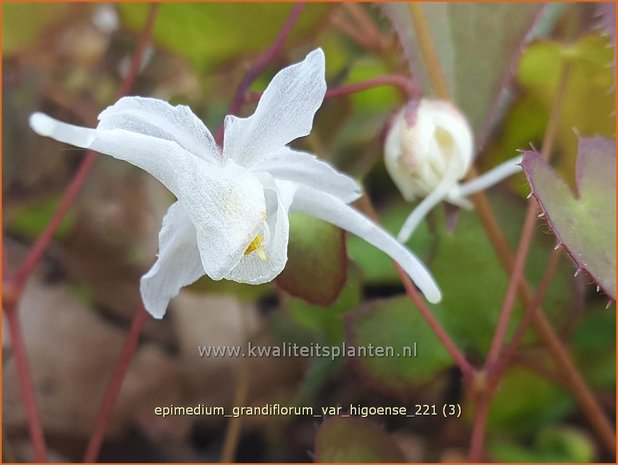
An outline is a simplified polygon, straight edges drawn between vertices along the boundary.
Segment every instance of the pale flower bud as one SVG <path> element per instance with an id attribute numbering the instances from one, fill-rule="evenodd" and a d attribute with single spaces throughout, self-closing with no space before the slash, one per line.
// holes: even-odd
<path id="1" fill-rule="evenodd" d="M 426 99 L 409 102 L 395 117 L 385 140 L 385 162 L 387 170 L 405 199 L 411 201 L 418 197 L 425 197 L 435 190 L 439 185 L 449 181 L 454 185 L 466 175 L 472 161 L 473 149 L 473 134 L 465 117 L 454 105 L 446 101 Z"/>

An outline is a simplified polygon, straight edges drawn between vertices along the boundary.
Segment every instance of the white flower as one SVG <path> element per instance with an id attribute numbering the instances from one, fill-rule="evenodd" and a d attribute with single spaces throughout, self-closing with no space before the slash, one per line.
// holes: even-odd
<path id="1" fill-rule="evenodd" d="M 269 282 L 282 271 L 286 263 L 289 231 L 288 211 L 297 211 L 309 214 L 356 234 L 388 254 L 402 266 L 430 301 L 434 303 L 441 299 L 440 291 L 428 271 L 416 257 L 386 232 L 348 204 L 361 196 L 361 188 L 356 182 L 310 154 L 288 148 L 286 144 L 310 133 L 314 114 L 321 105 L 326 89 L 323 51 L 318 49 L 309 54 L 304 61 L 281 70 L 273 79 L 263 94 L 254 114 L 248 118 L 226 117 L 223 149 L 219 149 L 207 127 L 185 106 L 172 106 L 160 100 L 136 97 L 124 98 L 102 112 L 96 129 L 72 126 L 37 112 L 30 117 L 30 125 L 38 134 L 125 160 L 147 171 L 165 185 L 179 199 L 170 208 L 163 220 L 157 262 L 141 279 L 141 293 L 146 308 L 156 319 L 163 316 L 170 300 L 184 287 L 206 274 L 213 280 L 227 279 L 250 284 Z"/>
<path id="2" fill-rule="evenodd" d="M 466 119 L 450 102 L 430 99 L 423 99 L 409 102 L 396 116 L 385 140 L 385 165 L 391 177 L 406 200 L 411 201 L 418 197 L 424 198 L 407 218 L 398 235 L 399 242 L 406 242 L 428 212 L 443 199 L 462 208 L 472 208 L 471 203 L 464 197 L 484 189 L 521 170 L 521 156 L 510 159 L 483 175 L 467 183 L 457 184 L 468 172 L 473 159 L 473 136 L 472 131 Z"/>

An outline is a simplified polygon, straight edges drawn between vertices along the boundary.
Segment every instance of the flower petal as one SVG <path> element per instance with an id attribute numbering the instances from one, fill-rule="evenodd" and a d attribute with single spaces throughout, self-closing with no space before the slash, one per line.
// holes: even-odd
<path id="1" fill-rule="evenodd" d="M 121 129 L 175 142 L 189 152 L 209 162 L 218 163 L 223 160 L 212 135 L 199 118 L 193 113 L 189 107 L 181 105 L 173 106 L 166 102 L 158 99 L 137 97 L 123 97 L 113 105 L 105 109 L 98 117 L 99 121 L 98 129 Z"/>
<path id="2" fill-rule="evenodd" d="M 408 249 L 403 246 L 393 237 L 380 227 L 359 212 L 333 196 L 302 186 L 297 189 L 291 208 L 292 211 L 300 211 L 329 222 L 360 237 L 386 253 L 400 265 L 409 275 L 414 282 L 421 290 L 429 302 L 436 303 L 441 300 L 441 294 L 436 283 L 427 269 Z"/>
<path id="3" fill-rule="evenodd" d="M 445 176 L 440 183 L 436 186 L 434 190 L 427 195 L 414 209 L 405 221 L 397 237 L 399 242 L 404 243 L 408 241 L 418 226 L 433 207 L 440 203 L 454 186 L 456 186 L 456 181 L 451 177 Z"/>
<path id="4" fill-rule="evenodd" d="M 304 61 L 286 68 L 276 74 L 263 94 L 253 115 L 247 118 L 239 118 L 231 115 L 226 117 L 223 153 L 245 167 L 249 167 L 259 159 L 276 151 L 295 139 L 309 134 L 312 127 L 314 114 L 321 105 L 326 91 L 324 53 L 318 48 L 307 55 Z"/>
<path id="5" fill-rule="evenodd" d="M 178 179 L 189 173 L 209 167 L 203 160 L 193 155 L 175 142 L 121 129 L 93 129 L 73 125 L 62 122 L 41 113 L 33 113 L 30 118 L 30 126 L 37 134 L 79 147 L 96 151 L 130 163 L 148 172 L 160 181 L 178 197 L 180 192 Z"/>
<path id="6" fill-rule="evenodd" d="M 459 185 L 455 194 L 464 197 L 486 189 L 500 182 L 506 178 L 512 175 L 522 171 L 521 164 L 523 157 L 521 156 L 516 156 L 491 169 L 487 172 L 470 181 Z"/>
<path id="7" fill-rule="evenodd" d="M 252 167 L 252 171 L 267 171 L 277 179 L 290 181 L 322 191 L 337 197 L 346 203 L 350 203 L 359 198 L 362 194 L 360 185 L 354 179 L 338 171 L 329 164 L 320 160 L 314 154 L 293 150 L 286 146 L 278 151 L 257 161 Z"/>
<path id="8" fill-rule="evenodd" d="M 266 186 L 265 195 L 267 210 L 267 226 L 270 236 L 268 241 L 263 250 L 264 256 L 262 257 L 256 252 L 245 254 L 238 264 L 226 278 L 234 281 L 251 284 L 260 284 L 271 281 L 282 272 L 287 262 L 287 252 L 289 236 L 289 221 L 288 212 L 296 187 L 293 183 L 285 182 L 277 182 L 273 180 L 270 186 Z"/>
<path id="9" fill-rule="evenodd" d="M 196 231 L 188 215 L 178 201 L 169 208 L 163 220 L 163 224 L 159 236 L 159 252 L 157 260 L 149 271 L 141 277 L 140 288 L 143 302 L 146 309 L 153 317 L 159 319 L 164 316 L 170 300 L 177 295 L 181 288 L 194 282 L 205 274 L 201 261 L 196 239 Z"/>
<path id="10" fill-rule="evenodd" d="M 39 134 L 84 148 L 88 148 L 129 162 L 147 171 L 165 185 L 182 203 L 196 229 L 198 246 L 205 272 L 214 280 L 222 279 L 240 260 L 248 245 L 254 237 L 266 210 L 262 185 L 256 176 L 230 160 L 222 167 L 210 165 L 202 159 L 193 155 L 174 142 L 121 129 L 89 129 L 63 123 L 43 114 L 37 113 L 30 117 L 30 125 Z"/>
<path id="11" fill-rule="evenodd" d="M 246 250 L 259 232 L 267 211 L 263 186 L 257 178 L 247 170 L 231 162 L 222 169 L 217 170 L 216 176 L 201 179 L 194 177 L 188 178 L 187 192 L 194 191 L 180 199 L 190 215 L 197 232 L 197 239 L 204 269 L 210 278 L 217 280 L 225 278 L 242 259 Z"/>

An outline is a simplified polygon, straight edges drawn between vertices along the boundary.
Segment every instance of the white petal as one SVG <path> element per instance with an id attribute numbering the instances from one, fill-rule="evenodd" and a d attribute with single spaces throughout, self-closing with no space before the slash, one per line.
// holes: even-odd
<path id="1" fill-rule="evenodd" d="M 429 302 L 436 303 L 441 300 L 440 290 L 427 269 L 412 253 L 387 232 L 359 212 L 332 196 L 306 187 L 299 187 L 296 193 L 291 207 L 291 211 L 301 211 L 333 224 L 360 237 L 386 253 L 400 265 L 409 275 L 414 282 L 421 290 Z"/>
<path id="2" fill-rule="evenodd" d="M 522 156 L 518 156 L 504 162 L 478 177 L 468 182 L 459 185 L 457 192 L 459 196 L 464 197 L 488 188 L 496 184 L 506 178 L 521 171 Z"/>
<path id="3" fill-rule="evenodd" d="M 292 183 L 278 182 L 275 189 L 266 189 L 265 194 L 267 209 L 267 225 L 270 235 L 264 249 L 265 260 L 256 252 L 244 255 L 239 263 L 226 278 L 238 282 L 252 284 L 261 284 L 271 281 L 282 272 L 287 262 L 287 252 L 289 236 L 289 223 L 288 210 L 296 187 Z"/>
<path id="4" fill-rule="evenodd" d="M 266 212 L 264 189 L 258 179 L 248 171 L 230 161 L 223 169 L 215 169 L 215 176 L 202 177 L 186 175 L 184 186 L 186 194 L 180 200 L 189 214 L 196 229 L 198 245 L 204 268 L 210 278 L 217 280 L 224 279 L 240 261 L 249 245 L 258 233 Z"/>
<path id="5" fill-rule="evenodd" d="M 322 49 L 317 49 L 307 55 L 304 61 L 286 68 L 277 73 L 263 94 L 253 115 L 247 118 L 239 118 L 231 115 L 226 117 L 223 153 L 247 168 L 260 158 L 275 152 L 295 139 L 309 134 L 312 127 L 314 114 L 322 103 L 326 90 L 324 56 Z"/>
<path id="6" fill-rule="evenodd" d="M 143 302 L 147 311 L 155 318 L 159 319 L 164 316 L 170 300 L 177 295 L 181 288 L 194 282 L 205 274 L 201 263 L 199 251 L 197 246 L 195 229 L 188 215 L 179 202 L 175 202 L 169 209 L 163 220 L 163 224 L 159 237 L 159 253 L 156 261 L 150 270 L 141 278 L 140 287 Z"/>
<path id="7" fill-rule="evenodd" d="M 255 171 L 267 171 L 277 179 L 295 182 L 334 195 L 346 203 L 350 203 L 359 198 L 362 194 L 360 185 L 354 179 L 338 171 L 329 164 L 320 160 L 313 154 L 294 150 L 285 147 L 258 161 L 251 169 Z"/>
<path id="8" fill-rule="evenodd" d="M 148 172 L 160 181 L 178 197 L 180 192 L 178 179 L 187 174 L 210 167 L 205 161 L 193 155 L 175 142 L 121 129 L 92 129 L 64 123 L 41 113 L 33 113 L 30 118 L 30 125 L 37 134 L 79 147 L 96 151 L 130 163 Z"/>
<path id="9" fill-rule="evenodd" d="M 205 272 L 214 280 L 222 279 L 240 260 L 244 251 L 253 238 L 266 210 L 262 186 L 256 176 L 229 160 L 223 167 L 211 165 L 171 141 L 120 129 L 105 130 L 84 128 L 66 124 L 39 113 L 31 115 L 30 124 L 37 133 L 84 148 L 88 148 L 129 162 L 145 170 L 159 180 L 181 201 L 196 229 L 198 245 Z"/>
<path id="10" fill-rule="evenodd" d="M 137 97 L 125 97 L 103 111 L 99 116 L 99 122 L 98 129 L 122 129 L 175 142 L 189 152 L 210 162 L 217 163 L 223 160 L 212 135 L 199 118 L 193 113 L 189 107 L 181 105 L 173 106 L 166 102 L 158 99 Z"/>
<path id="11" fill-rule="evenodd" d="M 399 233 L 397 238 L 399 242 L 404 243 L 408 241 L 415 230 L 431 209 L 443 200 L 456 183 L 452 178 L 444 177 L 435 189 L 420 202 L 406 219 Z"/>

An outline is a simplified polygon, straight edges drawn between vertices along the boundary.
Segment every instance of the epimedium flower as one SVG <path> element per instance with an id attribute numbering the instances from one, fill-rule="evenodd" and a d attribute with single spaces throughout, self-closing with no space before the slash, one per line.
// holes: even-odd
<path id="1" fill-rule="evenodd" d="M 423 198 L 405 221 L 398 235 L 398 240 L 404 243 L 408 241 L 414 231 L 429 211 L 443 200 L 460 207 L 469 209 L 473 206 L 465 197 L 485 189 L 520 171 L 521 156 L 514 157 L 473 180 L 460 184 L 459 182 L 467 173 L 473 160 L 474 148 L 474 137 L 466 118 L 454 105 L 447 101 L 428 99 L 412 100 L 396 115 L 385 139 L 384 154 L 387 171 L 400 191 L 405 200 L 412 201 L 418 198 Z"/>
<path id="2" fill-rule="evenodd" d="M 41 113 L 31 114 L 30 125 L 37 134 L 76 146 L 93 150 L 130 163 L 148 172 L 166 186 L 178 198 L 164 217 L 159 239 L 159 254 L 153 266 L 141 279 L 140 288 L 145 308 L 156 318 L 162 318 L 171 299 L 185 286 L 205 275 L 214 280 L 226 279 L 249 284 L 259 284 L 271 281 L 283 270 L 286 263 L 289 232 L 289 212 L 296 211 L 314 216 L 359 236 L 391 256 L 409 275 L 431 303 L 441 300 L 440 291 L 424 265 L 407 249 L 380 227 L 349 205 L 362 195 L 358 183 L 311 154 L 289 148 L 286 144 L 310 133 L 314 115 L 322 103 L 326 90 L 324 56 L 322 49 L 315 49 L 301 62 L 285 68 L 275 75 L 262 96 L 253 115 L 244 118 L 228 115 L 225 119 L 223 148 L 218 147 L 209 131 L 187 106 L 172 106 L 162 100 L 127 96 L 101 112 L 97 129 L 80 127 L 61 122 Z"/>

